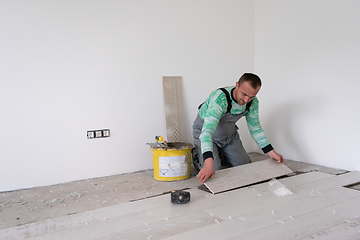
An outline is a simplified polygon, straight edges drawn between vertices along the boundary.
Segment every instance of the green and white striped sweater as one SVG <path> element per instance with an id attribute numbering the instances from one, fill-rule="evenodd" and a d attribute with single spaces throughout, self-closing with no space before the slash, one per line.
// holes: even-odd
<path id="1" fill-rule="evenodd" d="M 213 148 L 213 144 L 212 137 L 215 130 L 220 120 L 227 112 L 227 105 L 228 105 L 225 93 L 223 93 L 219 88 L 211 93 L 199 110 L 199 115 L 204 122 L 202 130 L 200 136 L 202 153 L 208 152 L 212 152 Z M 249 111 L 245 116 L 246 117 L 247 125 L 251 135 L 254 140 L 265 153 L 269 152 L 273 149 L 266 136 L 260 124 L 258 112 L 259 108 L 259 102 L 256 96 L 252 101 Z M 242 113 L 246 110 L 246 105 L 240 105 L 234 101 L 232 94 L 232 89 L 234 89 L 234 86 L 224 88 L 229 92 L 230 96 L 232 105 L 230 112 L 233 115 L 237 115 Z"/>

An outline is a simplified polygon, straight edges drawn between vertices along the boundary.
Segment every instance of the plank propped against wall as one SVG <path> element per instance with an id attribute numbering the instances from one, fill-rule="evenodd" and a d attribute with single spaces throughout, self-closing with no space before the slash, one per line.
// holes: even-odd
<path id="1" fill-rule="evenodd" d="M 164 100 L 165 104 L 166 128 L 167 132 L 167 142 L 185 142 L 185 132 L 184 111 L 183 104 L 182 81 L 182 76 L 164 76 L 163 80 Z"/>

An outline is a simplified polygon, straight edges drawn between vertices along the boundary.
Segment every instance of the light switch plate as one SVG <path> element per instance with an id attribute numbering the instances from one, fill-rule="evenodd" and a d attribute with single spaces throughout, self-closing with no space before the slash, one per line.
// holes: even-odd
<path id="1" fill-rule="evenodd" d="M 103 138 L 110 137 L 110 130 L 108 129 L 104 129 L 100 130 L 93 130 L 87 131 L 87 137 L 88 139 L 99 138 Z"/>

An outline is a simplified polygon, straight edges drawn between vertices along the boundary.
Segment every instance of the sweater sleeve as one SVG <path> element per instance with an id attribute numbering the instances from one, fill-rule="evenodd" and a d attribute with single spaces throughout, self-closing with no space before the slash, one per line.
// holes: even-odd
<path id="1" fill-rule="evenodd" d="M 269 142 L 260 124 L 258 111 L 259 109 L 259 103 L 257 99 L 255 100 L 251 106 L 246 116 L 247 125 L 251 135 L 254 140 L 259 146 L 263 151 L 265 153 L 269 152 L 269 151 L 273 150 L 273 148 Z"/>
<path id="2" fill-rule="evenodd" d="M 200 136 L 201 148 L 204 159 L 211 157 L 213 157 L 213 144 L 212 137 L 219 122 L 221 118 L 225 115 L 227 108 L 227 102 L 225 94 L 222 91 L 216 90 L 209 97 L 201 108 L 200 111 L 200 115 L 204 121 Z"/>

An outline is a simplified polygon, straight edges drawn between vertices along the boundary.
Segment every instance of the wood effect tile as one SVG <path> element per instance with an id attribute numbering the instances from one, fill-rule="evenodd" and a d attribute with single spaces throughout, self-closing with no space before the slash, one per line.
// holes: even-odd
<path id="1" fill-rule="evenodd" d="M 317 233 L 334 227 L 346 222 L 351 221 L 351 219 L 357 218 L 356 215 L 360 213 L 360 198 L 355 198 L 334 205 L 332 206 L 320 209 L 293 219 L 286 220 L 270 227 L 261 228 L 246 234 L 241 234 L 240 235 L 231 239 L 268 239 L 269 235 L 273 239 L 303 239 Z"/>
<path id="2" fill-rule="evenodd" d="M 154 223 L 147 226 L 143 226 L 127 230 L 128 231 L 121 231 L 104 236 L 95 239 L 103 240 L 114 239 L 125 239 L 129 240 L 134 239 L 134 240 L 143 239 L 160 239 L 179 234 L 199 228 L 206 226 L 209 226 L 217 224 L 217 222 L 221 222 L 221 219 L 218 219 L 214 216 L 210 216 L 204 213 L 199 211 L 188 214 L 183 216 L 167 219 L 169 220 L 164 219 L 163 221 Z"/>
<path id="3" fill-rule="evenodd" d="M 265 160 L 239 166 L 226 169 L 218 170 L 215 175 L 213 179 L 208 179 L 205 183 L 206 187 L 213 193 L 218 193 L 248 185 L 270 179 L 276 177 L 286 175 L 292 173 L 292 172 L 289 168 L 282 164 L 277 163 L 271 159 Z"/>
<path id="4" fill-rule="evenodd" d="M 286 166 L 287 166 L 292 170 L 295 172 L 307 172 L 316 171 L 320 172 L 327 173 L 334 175 L 342 174 L 348 172 L 348 171 L 341 169 L 336 169 L 318 165 L 302 162 L 291 160 L 285 160 Z"/>
<path id="5" fill-rule="evenodd" d="M 56 231 L 36 237 L 30 239 L 33 240 L 41 240 L 50 239 L 55 240 L 78 239 L 94 239 L 101 238 L 110 234 L 118 232 L 127 231 L 127 230 L 140 227 L 141 228 L 147 228 L 151 224 L 162 221 L 145 211 L 141 211 L 109 219 L 105 218 L 100 221 L 92 222 L 93 223 L 83 222 L 82 224 L 75 227 L 59 231 Z"/>
<path id="6" fill-rule="evenodd" d="M 198 239 L 205 235 L 207 239 L 269 239 L 269 235 L 273 239 L 301 239 L 312 234 L 348 221 L 348 219 L 354 219 L 360 210 L 353 212 L 352 206 L 355 208 L 360 209 L 360 198 L 354 198 L 334 205 L 326 207 L 321 207 L 315 211 L 311 211 L 295 218 L 289 218 L 281 220 L 270 212 L 259 214 L 251 220 L 249 219 L 233 217 L 230 219 L 225 220 L 216 225 L 207 226 L 166 238 L 164 239 Z M 332 211 L 340 211 L 335 213 Z"/>
<path id="7" fill-rule="evenodd" d="M 343 188 L 335 188 L 337 189 L 332 189 L 320 194 L 321 193 L 314 193 L 314 195 L 310 195 L 292 200 L 290 197 L 288 202 L 279 202 L 275 200 L 269 201 L 257 209 L 253 211 L 249 211 L 245 214 L 239 215 L 235 215 L 232 217 L 240 217 L 255 224 L 261 219 L 265 221 L 275 219 L 280 222 L 284 222 L 315 211 L 341 203 L 348 200 L 360 197 L 360 193 Z M 222 214 L 222 216 L 217 213 L 213 215 L 223 218 L 227 216 L 223 213 L 219 213 Z"/>
<path id="8" fill-rule="evenodd" d="M 277 180 L 282 183 L 290 190 L 295 194 L 295 197 L 301 195 L 305 196 L 310 194 L 315 191 L 319 192 L 334 188 L 345 186 L 356 182 L 360 181 L 360 172 L 356 171 L 355 172 L 351 172 L 340 175 L 333 175 L 325 173 L 316 172 L 312 172 L 294 176 L 281 179 Z M 269 191 L 268 186 L 268 182 L 260 184 L 254 185 L 250 187 L 259 192 L 259 193 Z M 221 193 L 223 194 L 235 195 L 239 194 L 235 191 Z"/>
<path id="9" fill-rule="evenodd" d="M 185 136 L 185 130 L 184 109 L 183 104 L 182 81 L 182 76 L 163 76 L 163 84 L 164 96 L 166 124 L 167 140 L 169 142 L 185 142 L 186 137 Z"/>
<path id="10" fill-rule="evenodd" d="M 168 201 L 164 202 L 160 207 L 152 209 L 152 214 L 160 219 L 177 217 L 180 216 L 204 209 L 220 206 L 227 203 L 235 201 L 233 199 L 229 198 L 219 195 L 215 195 L 203 191 L 198 189 L 189 189 L 191 202 L 184 204 L 176 204 L 170 203 L 170 195 Z"/>
<path id="11" fill-rule="evenodd" d="M 96 219 L 101 220 L 105 217 L 109 219 L 133 213 L 144 211 L 149 211 L 152 209 L 160 207 L 169 202 L 170 202 L 170 194 L 166 194 L 159 196 L 145 199 L 133 202 L 131 202 L 115 205 L 107 207 L 101 208 L 85 212 Z"/>
<path id="12" fill-rule="evenodd" d="M 259 223 L 255 224 L 235 218 L 219 222 L 219 223 L 206 226 L 182 233 L 165 238 L 162 240 L 169 240 L 192 239 L 202 239 L 206 238 L 208 240 L 220 240 L 218 239 L 224 240 L 231 239 L 237 236 L 242 233 L 246 233 L 277 224 L 274 220 L 273 222 L 269 221 L 265 222 L 261 220 Z"/>
<path id="13" fill-rule="evenodd" d="M 351 172 L 340 175 L 332 175 L 328 178 L 320 179 L 320 180 L 297 185 L 294 189 L 301 189 L 299 190 L 304 189 L 318 191 L 324 191 L 328 189 L 334 188 L 341 187 L 360 181 L 360 172 L 358 171 L 353 171 L 355 172 Z"/>
<path id="14" fill-rule="evenodd" d="M 268 187 L 269 181 L 265 182 L 254 185 L 221 193 L 215 195 L 221 195 L 227 198 L 235 199 L 236 200 L 240 199 L 247 198 L 249 193 L 249 197 L 253 196 L 257 196 L 261 195 L 261 196 L 270 194 L 270 191 Z M 326 179 L 333 176 L 333 175 L 322 173 L 315 172 L 305 173 L 306 174 L 297 175 L 281 179 L 278 180 L 286 187 L 292 191 L 301 185 L 323 179 Z"/>
<path id="15" fill-rule="evenodd" d="M 215 225 L 211 227 L 205 227 L 167 238 L 165 239 L 179 239 L 186 238 L 193 239 L 200 238 L 204 234 L 211 239 L 267 239 L 272 233 L 274 226 L 280 233 L 273 238 L 276 239 L 280 236 L 280 239 L 297 239 L 297 234 L 295 237 L 291 234 L 297 233 L 296 226 L 309 221 L 314 225 L 316 221 L 311 222 L 313 212 L 321 215 L 318 219 L 326 220 L 330 217 L 330 221 L 319 227 L 312 230 L 315 232 L 340 223 L 347 218 L 351 219 L 360 214 L 360 206 L 358 211 L 353 211 L 349 206 L 356 208 L 360 203 L 360 192 L 355 190 L 339 187 L 333 184 L 326 185 L 328 178 L 327 174 L 309 174 L 315 182 L 319 182 L 317 187 L 324 192 L 314 192 L 312 184 L 301 184 L 297 185 L 301 192 L 300 194 L 288 197 L 280 197 L 268 194 L 263 197 L 255 198 L 257 191 L 248 188 L 244 188 L 224 193 L 218 195 L 235 196 L 232 192 L 237 192 L 240 200 L 220 206 L 204 210 L 204 212 L 220 218 L 223 220 L 219 225 Z M 307 219 L 298 221 L 293 230 L 285 233 L 286 237 L 282 238 L 282 230 L 286 224 L 299 219 Z M 352 181 L 356 174 L 343 177 L 342 182 Z M 308 225 L 306 225 L 304 232 L 300 234 L 303 237 L 311 233 L 307 232 Z M 256 233 L 262 229 L 267 229 L 267 231 L 257 237 Z M 331 218 L 334 214 L 333 211 L 337 214 L 334 219 Z M 291 182 L 296 183 L 298 180 Z M 307 218 L 303 216 L 311 216 Z M 304 178 L 307 176 L 300 176 Z"/>
<path id="16" fill-rule="evenodd" d="M 310 189 L 308 184 L 302 189 L 300 183 L 305 184 L 311 182 L 329 178 L 332 175 L 314 172 L 281 179 L 279 180 L 288 188 L 296 194 L 292 196 L 279 197 L 271 192 L 268 187 L 268 182 L 234 190 L 214 195 L 217 196 L 222 196 L 234 200 L 231 202 L 222 204 L 222 205 L 211 208 L 204 209 L 204 211 L 210 214 L 211 213 L 224 219 L 226 219 L 230 216 L 238 216 L 253 212 L 259 209 L 278 204 L 280 206 L 285 203 L 304 197 L 315 195 L 314 190 Z M 292 185 L 297 184 L 299 185 Z"/>
<path id="17" fill-rule="evenodd" d="M 48 219 L 46 220 L 33 223 L 26 224 L 19 226 L 0 230 L 1 239 L 22 239 L 33 238 L 47 234 L 52 234 L 52 233 L 78 227 L 86 224 L 93 224 L 97 222 L 97 220 L 89 215 L 84 213 L 78 213 L 80 214 L 75 214 L 67 216 L 60 217 Z"/>
<path id="18" fill-rule="evenodd" d="M 314 240 L 312 239 L 321 240 L 339 240 L 337 239 L 345 240 L 349 240 L 360 239 L 360 218 L 353 218 L 355 219 L 350 219 L 347 221 L 334 226 L 323 230 L 313 234 L 303 239 L 306 240 Z"/>

